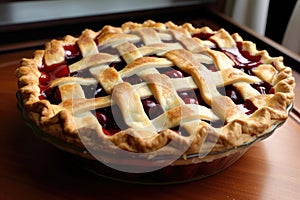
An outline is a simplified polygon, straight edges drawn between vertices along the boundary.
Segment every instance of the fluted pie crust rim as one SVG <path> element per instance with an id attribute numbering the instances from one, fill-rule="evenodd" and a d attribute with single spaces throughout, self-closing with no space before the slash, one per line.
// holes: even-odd
<path id="1" fill-rule="evenodd" d="M 44 50 L 36 50 L 32 58 L 23 58 L 20 65 L 15 72 L 18 79 L 18 93 L 20 94 L 21 102 L 27 116 L 40 130 L 65 142 L 83 148 L 87 145 L 93 148 L 102 148 L 122 149 L 130 152 L 143 153 L 154 152 L 168 145 L 163 151 L 164 154 L 172 154 L 176 149 L 176 145 L 188 145 L 184 155 L 197 153 L 207 150 L 206 142 L 211 138 L 217 138 L 216 143 L 210 150 L 216 152 L 237 147 L 250 142 L 263 135 L 275 124 L 288 118 L 287 107 L 293 103 L 295 83 L 291 68 L 285 65 L 282 57 L 271 57 L 266 50 L 258 50 L 253 42 L 244 40 L 238 33 L 230 34 L 224 29 L 214 31 L 208 27 L 196 28 L 189 23 L 177 25 L 172 22 L 162 23 L 149 20 L 143 23 L 125 22 L 121 27 L 105 26 L 97 32 L 86 28 L 78 38 L 69 35 L 61 39 L 54 39 L 47 43 Z M 82 56 L 92 58 L 83 62 L 92 65 L 96 65 L 93 59 L 111 60 L 118 60 L 118 57 L 104 57 L 96 51 L 100 45 L 104 46 L 114 42 L 126 58 L 133 61 L 118 74 L 125 75 L 147 63 L 160 63 L 168 65 L 170 62 L 189 73 L 192 74 L 197 86 L 203 84 L 201 76 L 191 69 L 197 60 L 195 55 L 206 55 L 202 59 L 211 59 L 220 71 L 218 74 L 229 83 L 233 81 L 251 83 L 255 82 L 258 78 L 270 84 L 274 88 L 274 93 L 265 95 L 256 95 L 245 93 L 246 99 L 251 101 L 257 108 L 252 114 L 248 115 L 241 112 L 228 96 L 218 96 L 208 97 L 207 102 L 215 105 L 213 115 L 222 118 L 226 121 L 226 125 L 218 128 L 213 127 L 203 119 L 195 119 L 192 106 L 183 104 L 179 101 L 171 101 L 178 106 L 173 106 L 165 112 L 167 116 L 167 123 L 177 125 L 181 118 L 193 119 L 182 126 L 190 133 L 192 137 L 183 136 L 168 128 L 161 130 L 157 133 L 153 133 L 153 124 L 149 129 L 151 133 L 148 137 L 140 130 L 133 127 L 121 131 L 111 136 L 104 135 L 100 125 L 95 125 L 95 120 L 91 115 L 83 116 L 85 112 L 89 112 L 86 107 L 82 107 L 83 103 L 88 105 L 90 101 L 83 98 L 62 101 L 59 105 L 55 105 L 44 99 L 40 100 L 41 91 L 39 85 L 39 79 L 41 75 L 38 67 L 44 64 L 51 65 L 64 61 L 65 54 L 63 46 L 68 45 L 72 45 L 76 43 L 80 49 Z M 122 47 L 121 42 L 117 43 L 117 39 L 129 37 L 129 40 L 134 40 L 139 37 L 147 41 L 143 34 L 152 34 L 154 29 L 163 35 L 168 33 L 181 42 L 186 48 L 159 50 L 160 58 L 154 58 L 146 56 L 135 58 L 136 49 Z M 243 50 L 248 52 L 252 56 L 260 56 L 260 64 L 255 71 L 255 76 L 247 76 L 231 67 L 235 64 L 225 55 L 210 48 L 216 44 L 221 48 L 228 49 L 235 47 L 237 43 L 241 44 Z M 132 109 L 122 106 L 122 98 L 126 98 L 124 92 L 134 90 L 132 85 L 110 76 L 115 74 L 115 70 L 108 70 L 102 78 L 108 92 L 116 92 L 115 102 L 128 112 Z M 164 84 L 169 84 L 170 80 L 163 75 L 151 74 L 143 77 L 150 83 L 162 80 Z M 64 79 L 54 80 L 51 87 L 64 86 L 73 81 L 71 76 Z M 167 48 L 159 45 L 155 46 L 155 42 L 148 41 L 149 45 L 139 48 L 144 52 L 151 51 L 155 52 L 154 48 Z M 210 39 L 205 41 L 190 35 L 211 34 Z M 70 70 L 76 70 L 86 64 L 80 63 L 69 65 Z M 96 101 L 97 105 L 109 104 L 110 100 L 103 98 Z M 173 141 L 175 145 L 168 146 L 169 141 Z M 182 115 L 177 116 L 178 110 Z M 221 109 L 226 107 L 226 111 Z"/>

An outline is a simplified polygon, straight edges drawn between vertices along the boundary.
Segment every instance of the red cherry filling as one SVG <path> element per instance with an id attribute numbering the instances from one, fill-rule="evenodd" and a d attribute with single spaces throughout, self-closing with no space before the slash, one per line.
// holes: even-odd
<path id="1" fill-rule="evenodd" d="M 232 100 L 238 107 L 241 110 L 246 114 L 248 115 L 251 114 L 257 110 L 257 107 L 254 106 L 251 101 L 247 100 L 244 101 L 241 95 L 237 89 L 232 85 L 230 85 L 225 87 L 226 96 L 230 97 Z"/>
<path id="2" fill-rule="evenodd" d="M 41 93 L 41 99 L 47 99 L 51 102 L 56 102 L 52 104 L 58 104 L 58 100 L 62 98 L 58 97 L 60 98 L 57 98 L 57 94 L 55 97 L 52 97 L 56 100 L 51 99 L 53 98 L 49 96 L 53 93 L 48 91 L 51 90 L 57 90 L 55 89 L 48 88 L 48 84 L 53 80 L 58 78 L 68 76 L 69 74 L 69 70 L 66 64 L 64 62 L 62 63 L 49 66 L 43 64 L 39 69 L 41 73 L 41 74 L 39 78 L 39 85 Z"/>
<path id="3" fill-rule="evenodd" d="M 234 67 L 235 67 L 241 70 L 250 75 L 252 75 L 253 74 L 252 69 L 261 64 L 261 57 L 260 55 L 254 56 L 256 55 L 251 55 L 248 51 L 244 50 L 243 49 L 243 43 L 241 42 L 237 42 L 237 46 L 235 48 L 227 49 L 220 48 L 217 44 L 213 47 L 211 48 L 218 51 L 222 51 L 224 53 L 233 61 L 235 65 Z M 193 34 L 193 37 L 197 37 L 201 39 L 202 40 L 210 40 L 210 37 L 214 34 L 204 33 L 200 33 L 196 34 Z M 214 41 L 211 42 L 215 43 Z"/>
<path id="4" fill-rule="evenodd" d="M 120 131 L 128 128 L 128 127 L 124 121 L 123 117 L 122 117 L 120 109 L 116 106 L 111 106 L 113 107 L 109 107 L 101 108 L 96 110 L 96 116 L 98 120 L 102 127 L 104 133 L 107 135 L 111 136 Z"/>
<path id="5" fill-rule="evenodd" d="M 202 64 L 205 66 L 206 66 L 206 68 L 213 72 L 219 71 L 218 70 L 214 64 L 208 64 L 210 65 L 206 64 Z"/>
<path id="6" fill-rule="evenodd" d="M 41 73 L 40 77 L 39 78 L 39 85 L 41 92 L 40 100 L 41 99 L 47 99 L 55 104 L 56 104 L 60 103 L 61 99 L 60 94 L 58 95 L 56 94 L 60 91 L 57 88 L 55 89 L 48 88 L 48 84 L 53 80 L 62 77 L 71 76 L 75 74 L 70 74 L 68 66 L 73 63 L 76 62 L 82 58 L 82 56 L 79 49 L 77 45 L 66 45 L 65 47 L 64 45 L 65 55 L 65 59 L 66 60 L 61 63 L 50 65 L 46 65 L 45 61 L 43 59 L 43 65 L 38 68 Z M 52 98 L 51 95 L 55 95 Z"/>
<path id="7" fill-rule="evenodd" d="M 59 90 L 58 87 L 53 87 L 55 88 L 46 88 L 42 91 L 40 97 L 39 95 L 40 100 L 42 100 L 46 99 L 52 104 L 59 105 L 57 104 L 61 103 L 61 95 Z"/>
<path id="8" fill-rule="evenodd" d="M 213 33 L 196 33 L 192 35 L 192 37 L 196 37 L 202 40 L 209 40 L 210 37 L 213 36 Z"/>
<path id="9" fill-rule="evenodd" d="M 235 64 L 235 66 L 234 67 L 239 69 L 248 74 L 248 75 L 252 75 L 253 74 L 252 70 L 256 67 L 261 64 L 261 56 L 259 55 L 256 56 L 250 55 L 249 51 L 243 50 L 242 44 L 241 42 L 237 42 L 237 46 L 236 48 L 226 49 L 219 48 L 219 50 L 226 54 Z"/>
<path id="10" fill-rule="evenodd" d="M 253 105 L 253 104 L 250 100 L 246 100 L 244 101 L 241 96 L 237 89 L 232 85 L 230 85 L 225 87 L 226 95 L 227 96 L 231 98 L 235 104 L 237 104 L 240 110 L 241 110 L 246 114 L 251 114 L 258 109 L 257 108 L 257 107 Z M 274 90 L 271 85 L 265 82 L 260 82 L 262 83 L 255 83 L 250 85 L 257 90 L 260 94 L 270 94 L 274 93 Z"/>
<path id="11" fill-rule="evenodd" d="M 260 94 L 272 94 L 274 93 L 274 89 L 269 83 L 265 82 L 261 82 L 259 83 L 255 83 L 250 85 L 257 90 Z"/>
<path id="12" fill-rule="evenodd" d="M 107 107 L 99 109 L 96 110 L 96 116 L 98 120 L 102 127 L 104 133 L 107 135 L 111 136 L 120 131 L 128 128 L 121 114 L 121 112 L 117 106 L 113 106 L 111 107 Z M 163 113 L 163 111 L 161 107 L 156 101 L 154 97 L 149 97 L 151 98 L 143 99 L 142 102 L 143 106 L 146 113 L 150 119 L 152 119 L 158 116 Z"/>
<path id="13" fill-rule="evenodd" d="M 123 80 L 125 82 L 131 83 L 132 85 L 137 84 L 144 82 L 143 79 L 136 75 L 135 75 L 128 77 L 124 77 Z"/>
<path id="14" fill-rule="evenodd" d="M 98 109 L 96 111 L 96 116 L 98 120 L 101 125 L 103 130 L 106 135 L 112 135 L 121 130 L 117 125 L 114 119 L 111 111 L 111 107 L 106 107 L 108 108 L 104 108 Z"/>
<path id="15" fill-rule="evenodd" d="M 159 105 L 154 97 L 149 97 L 151 98 L 143 99 L 142 101 L 143 107 L 145 111 L 145 112 L 149 118 L 149 119 L 153 119 L 160 115 L 164 112 L 161 106 Z"/>
<path id="16" fill-rule="evenodd" d="M 215 49 L 213 50 L 221 51 L 227 55 L 234 63 L 235 65 L 234 67 L 239 69 L 249 75 L 253 75 L 253 69 L 262 63 L 260 55 L 252 55 L 247 51 L 243 49 L 243 42 L 237 42 L 236 48 L 227 49 L 223 49 L 217 46 L 211 48 Z M 226 86 L 225 89 L 226 96 L 230 97 L 234 103 L 238 105 L 240 109 L 244 111 L 246 114 L 250 114 L 254 112 L 257 108 L 248 100 L 244 101 L 238 91 L 232 86 Z M 251 86 L 257 90 L 261 94 L 274 94 L 274 88 L 269 84 L 265 82 L 251 84 Z M 209 40 L 210 35 L 194 34 L 193 37 L 197 37 L 203 40 Z M 212 71 L 217 71 L 216 66 L 205 66 Z"/>
<path id="17" fill-rule="evenodd" d="M 245 114 L 249 115 L 251 114 L 257 110 L 257 108 L 250 100 L 246 100 L 243 104 L 239 104 L 237 105 L 239 109 L 243 111 Z"/>
<path id="18" fill-rule="evenodd" d="M 40 72 L 43 72 L 52 76 L 52 78 L 56 78 L 56 75 L 64 74 L 59 71 L 68 71 L 68 69 L 67 70 L 63 68 L 69 68 L 68 67 L 65 62 L 65 61 L 61 63 L 50 65 L 51 66 L 46 65 L 44 61 L 43 62 L 42 66 L 41 66 L 38 68 Z M 59 78 L 58 76 L 57 78 Z"/>
<path id="19" fill-rule="evenodd" d="M 236 89 L 233 85 L 229 85 L 225 87 L 225 90 L 226 96 L 230 97 L 235 104 L 242 104 L 243 102 L 243 100 L 238 90 L 236 90 Z"/>
<path id="20" fill-rule="evenodd" d="M 237 47 L 239 51 L 238 51 L 243 57 L 248 59 L 249 61 L 256 62 L 260 62 L 261 58 L 261 56 L 259 55 L 251 55 L 248 51 L 244 50 L 243 49 L 243 43 L 241 42 L 237 42 Z"/>
<path id="21" fill-rule="evenodd" d="M 107 96 L 107 94 L 103 88 L 100 84 L 98 84 L 94 93 L 94 97 L 97 97 L 95 98 L 100 97 Z"/>
<path id="22" fill-rule="evenodd" d="M 182 72 L 178 70 L 169 70 L 171 71 L 166 71 L 165 73 L 168 77 L 173 78 L 182 78 L 183 76 Z"/>
<path id="23" fill-rule="evenodd" d="M 50 83 L 51 79 L 50 75 L 44 72 L 41 72 L 41 74 L 39 78 L 40 85 L 46 86 Z"/>
<path id="24" fill-rule="evenodd" d="M 114 62 L 109 65 L 111 67 L 113 67 L 118 71 L 122 70 L 127 64 L 126 63 L 122 57 L 120 57 L 121 61 L 122 62 Z"/>
<path id="25" fill-rule="evenodd" d="M 182 71 L 177 67 L 173 66 L 175 67 L 165 68 L 159 68 L 158 71 L 162 74 L 164 74 L 171 78 L 181 78 L 185 77 L 190 76 L 190 75 Z"/>
<path id="26" fill-rule="evenodd" d="M 64 46 L 65 54 L 65 59 L 68 66 L 82 59 L 82 56 L 79 48 L 76 44 L 74 45 L 66 45 Z"/>
<path id="27" fill-rule="evenodd" d="M 195 104 L 199 105 L 198 101 L 196 100 L 198 99 L 192 98 L 185 98 L 184 101 L 186 104 Z"/>
<path id="28" fill-rule="evenodd" d="M 50 88 L 48 86 L 51 81 L 57 78 L 68 76 L 88 77 L 92 77 L 92 74 L 87 70 L 78 71 L 70 74 L 68 66 L 82 59 L 82 56 L 79 47 L 76 45 L 68 45 L 64 46 L 65 52 L 65 61 L 61 63 L 48 66 L 44 63 L 39 68 L 41 74 L 39 78 L 39 84 L 41 91 L 40 99 L 47 99 L 53 104 L 59 104 L 61 101 L 61 96 L 58 87 Z M 242 49 L 242 43 L 237 41 L 237 47 L 230 49 L 224 49 L 214 46 L 215 50 L 222 51 L 235 63 L 235 67 L 250 75 L 253 75 L 252 69 L 261 64 L 261 56 L 252 56 L 249 52 Z M 113 106 L 95 110 L 95 115 L 103 128 L 104 133 L 107 135 L 112 135 L 124 129 L 128 128 L 123 119 L 120 111 L 117 106 Z M 245 114 L 252 114 L 257 108 L 248 100 L 244 101 L 239 92 L 231 85 L 225 87 L 225 95 L 231 98 Z M 142 100 L 141 99 L 145 112 L 150 119 L 153 119 L 160 115 L 164 112 L 162 108 L 153 96 Z M 199 90 L 187 90 L 183 91 L 179 91 L 178 94 L 186 104 L 195 104 L 209 107 L 202 98 Z M 86 98 L 92 98 L 106 96 L 107 94 L 99 83 L 98 85 L 82 86 L 85 93 Z M 191 76 L 182 71 L 177 67 L 171 67 L 169 68 L 158 68 L 159 72 L 166 75 L 171 78 L 181 78 Z M 262 82 L 251 85 L 254 88 L 262 94 L 270 94 L 274 93 L 274 90 L 270 84 Z M 128 77 L 124 77 L 123 81 L 133 84 L 138 84 L 144 82 L 143 79 L 136 75 Z M 118 71 L 122 70 L 126 65 L 126 62 L 120 56 L 121 62 L 115 63 L 111 63 L 109 67 L 113 67 Z M 197 37 L 203 40 L 208 40 L 213 34 L 194 34 L 193 37 Z M 220 127 L 224 125 L 224 121 L 218 121 L 214 122 L 208 122 L 214 127 Z M 184 130 L 182 130 L 177 127 L 173 129 L 183 136 L 188 136 L 188 133 Z M 217 71 L 216 65 L 205 65 L 210 71 Z M 115 49 L 109 48 L 105 48 L 104 51 L 108 53 L 117 51 Z"/>
<path id="29" fill-rule="evenodd" d="M 199 90 L 187 90 L 183 91 L 179 91 L 177 92 L 178 94 L 183 100 L 186 104 L 193 104 L 202 105 L 206 107 L 210 107 L 210 106 L 206 104 L 201 95 Z"/>

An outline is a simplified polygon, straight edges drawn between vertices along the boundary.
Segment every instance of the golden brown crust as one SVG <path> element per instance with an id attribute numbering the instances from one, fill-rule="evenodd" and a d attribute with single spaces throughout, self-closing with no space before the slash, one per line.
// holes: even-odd
<path id="1" fill-rule="evenodd" d="M 165 147 L 171 140 L 175 143 L 167 150 L 176 149 L 176 144 L 187 144 L 186 154 L 197 153 L 206 149 L 204 143 L 213 138 L 217 138 L 213 151 L 217 151 L 238 146 L 251 141 L 264 134 L 276 123 L 283 121 L 288 118 L 287 107 L 293 103 L 295 83 L 291 69 L 283 64 L 283 57 L 271 57 L 266 50 L 258 51 L 254 43 L 243 40 L 241 36 L 236 33 L 231 35 L 223 29 L 214 31 L 207 27 L 197 28 L 188 23 L 180 26 L 170 22 L 164 24 L 148 20 L 142 24 L 129 22 L 123 24 L 120 28 L 108 26 L 97 32 L 90 30 L 85 30 L 79 38 L 67 36 L 62 40 L 53 40 L 46 44 L 45 49 L 36 51 L 32 59 L 22 58 L 21 65 L 16 71 L 19 87 L 20 100 L 29 119 L 44 132 L 81 148 L 85 145 L 97 148 L 97 142 L 107 140 L 112 148 L 118 147 L 133 152 L 153 152 Z M 58 105 L 54 105 L 46 100 L 40 100 L 39 78 L 41 74 L 39 68 L 45 62 L 47 66 L 64 62 L 64 45 L 70 45 L 77 44 L 84 58 L 80 61 L 69 66 L 70 72 L 81 70 L 86 68 L 90 69 L 96 79 L 83 79 L 75 77 L 70 77 L 53 81 L 50 87 L 59 87 L 64 94 L 63 101 Z M 193 77 L 186 82 L 194 82 L 186 88 L 193 89 L 198 87 L 205 102 L 210 106 L 212 110 L 199 106 L 185 105 L 174 91 L 178 85 L 173 84 L 173 80 L 163 75 L 158 75 L 156 69 L 149 69 L 152 65 L 159 68 L 170 67 L 175 65 Z M 106 136 L 100 125 L 90 111 L 112 105 L 116 104 L 121 107 L 123 118 L 131 128 L 125 129 L 111 136 Z M 233 48 L 240 42 L 243 51 L 247 51 L 252 56 L 260 56 L 260 65 L 253 70 L 254 76 L 249 76 L 233 67 L 234 62 L 221 52 L 209 48 L 216 45 L 221 48 Z M 232 85 L 240 89 L 243 98 L 252 102 L 257 109 L 253 114 L 247 115 L 240 110 L 228 97 L 221 96 L 217 89 L 221 84 Z M 144 112 L 139 98 L 148 96 L 150 92 L 159 99 L 165 112 L 156 119 L 149 119 Z M 94 99 L 86 99 L 80 88 L 83 85 L 100 82 L 106 92 L 113 95 Z M 125 68 L 118 72 L 113 68 L 109 68 L 107 64 L 121 60 L 118 56 L 98 52 L 98 47 L 102 48 L 108 46 L 114 46 L 128 64 Z M 262 95 L 248 85 L 260 80 L 270 84 L 274 89 L 274 94 Z M 149 86 L 142 84 L 135 87 L 122 81 L 122 77 L 128 77 L 134 74 L 140 74 Z M 226 124 L 220 128 L 214 128 L 207 122 L 208 118 L 223 120 Z M 188 132 L 190 136 L 182 136 L 170 129 L 180 124 Z M 211 34 L 210 41 L 191 37 L 191 34 Z M 214 63 L 218 71 L 212 73 L 204 67 L 203 63 Z M 146 45 L 138 48 L 129 42 L 137 42 L 144 40 Z M 178 42 L 159 43 L 163 39 L 175 38 Z M 160 58 L 148 57 L 152 54 L 158 54 Z M 129 105 L 124 99 L 132 101 Z M 91 141 L 90 135 L 97 139 Z"/>

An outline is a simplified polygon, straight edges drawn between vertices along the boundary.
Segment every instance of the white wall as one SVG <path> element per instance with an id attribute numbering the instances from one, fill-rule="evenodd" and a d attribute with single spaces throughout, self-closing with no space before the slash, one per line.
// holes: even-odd
<path id="1" fill-rule="evenodd" d="M 300 0 L 297 1 L 290 19 L 284 36 L 283 41 L 283 45 L 296 53 L 300 55 L 300 13 Z"/>
<path id="2" fill-rule="evenodd" d="M 255 31 L 259 34 L 264 35 L 266 26 L 268 12 L 269 4 L 269 0 L 227 0 L 226 4 L 226 14 L 230 16 L 236 21 L 242 24 L 247 26 Z"/>

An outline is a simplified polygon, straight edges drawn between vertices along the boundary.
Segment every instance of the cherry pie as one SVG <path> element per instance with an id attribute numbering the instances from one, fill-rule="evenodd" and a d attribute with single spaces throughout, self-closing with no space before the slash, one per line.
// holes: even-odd
<path id="1" fill-rule="evenodd" d="M 293 103 L 295 82 L 290 68 L 284 65 L 282 57 L 271 57 L 266 50 L 259 51 L 253 42 L 243 40 L 239 33 L 230 34 L 224 29 L 215 31 L 207 27 L 195 28 L 189 23 L 178 26 L 171 22 L 160 23 L 149 20 L 141 24 L 130 22 L 124 23 L 121 27 L 105 26 L 100 31 L 84 30 L 79 37 L 67 36 L 60 40 L 55 39 L 47 43 L 44 50 L 37 50 L 32 59 L 23 58 L 17 72 L 20 99 L 27 116 L 39 129 L 57 139 L 80 148 L 109 153 L 118 151 L 144 154 L 148 159 L 161 155 L 170 155 L 174 154 L 185 157 L 191 154 L 222 151 L 240 146 L 251 142 L 265 134 L 274 124 L 286 120 L 288 116 L 287 107 Z"/>

